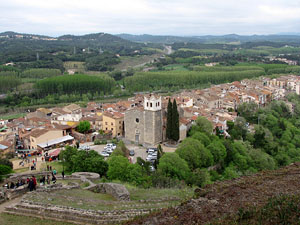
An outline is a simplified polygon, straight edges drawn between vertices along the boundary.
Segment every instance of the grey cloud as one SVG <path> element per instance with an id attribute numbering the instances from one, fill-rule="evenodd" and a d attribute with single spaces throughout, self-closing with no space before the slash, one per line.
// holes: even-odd
<path id="1" fill-rule="evenodd" d="M 144 34 L 142 33 L 159 34 L 183 35 L 222 34 L 230 33 L 247 34 L 266 34 L 284 32 L 299 32 L 300 16 L 300 4 L 299 0 L 291 0 L 287 1 L 281 0 L 242 0 L 238 1 L 234 0 L 204 0 L 162 0 L 112 0 L 108 1 L 98 0 L 54 0 L 50 1 L 30 0 L 12 0 L 8 1 L 0 0 L 1 7 L 0 22 L 0 31 L 13 30 L 18 32 L 37 33 L 57 36 L 65 33 L 78 34 L 97 32 Z"/>

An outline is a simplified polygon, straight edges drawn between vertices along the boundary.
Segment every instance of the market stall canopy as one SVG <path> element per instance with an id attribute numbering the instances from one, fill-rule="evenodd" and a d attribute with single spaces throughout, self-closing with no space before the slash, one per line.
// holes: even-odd
<path id="1" fill-rule="evenodd" d="M 74 137 L 73 137 L 69 135 L 65 136 L 58 138 L 50 140 L 49 140 L 46 142 L 39 144 L 37 145 L 42 148 L 51 147 L 49 146 L 55 145 L 68 141 L 74 140 Z"/>

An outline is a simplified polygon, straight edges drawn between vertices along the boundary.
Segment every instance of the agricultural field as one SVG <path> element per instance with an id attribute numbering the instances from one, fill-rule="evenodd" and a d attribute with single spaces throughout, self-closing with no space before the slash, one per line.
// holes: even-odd
<path id="1" fill-rule="evenodd" d="M 85 69 L 84 62 L 74 61 L 66 61 L 68 62 L 64 62 L 63 65 L 66 71 L 67 71 L 71 70 L 75 72 L 84 73 L 85 71 Z"/>
<path id="2" fill-rule="evenodd" d="M 122 70 L 120 71 L 126 70 L 129 68 L 135 68 L 142 67 L 146 64 L 151 62 L 155 59 L 159 58 L 162 54 L 156 54 L 152 55 L 141 55 L 132 57 L 126 56 L 121 56 L 121 62 L 113 67 L 116 70 Z"/>

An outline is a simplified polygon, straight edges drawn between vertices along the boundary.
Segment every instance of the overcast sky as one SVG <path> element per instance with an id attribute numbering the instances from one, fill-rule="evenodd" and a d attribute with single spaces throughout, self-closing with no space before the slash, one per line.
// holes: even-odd
<path id="1" fill-rule="evenodd" d="M 300 33 L 300 0 L 110 0 L 106 1 L 102 0 L 0 0 L 0 32 L 9 31 L 57 36 L 64 34 L 83 34 L 101 32 L 116 34 L 120 33 L 143 34 L 178 35 L 204 35 L 209 34 L 218 35 L 234 33 L 247 35 L 254 34 L 270 34 L 292 32 Z"/>

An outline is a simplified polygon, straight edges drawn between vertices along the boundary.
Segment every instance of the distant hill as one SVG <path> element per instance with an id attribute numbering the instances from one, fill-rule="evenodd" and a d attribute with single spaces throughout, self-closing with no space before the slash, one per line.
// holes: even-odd
<path id="1" fill-rule="evenodd" d="M 171 44 L 177 42 L 186 42 L 203 43 L 207 44 L 218 43 L 229 43 L 238 42 L 242 43 L 246 42 L 269 41 L 275 42 L 296 43 L 300 43 L 300 35 L 254 35 L 248 36 L 233 34 L 224 35 L 220 36 L 209 35 L 201 36 L 169 36 L 151 35 L 145 34 L 141 35 L 121 34 L 116 35 L 122 38 L 135 42 L 152 43 L 156 43 Z"/>

